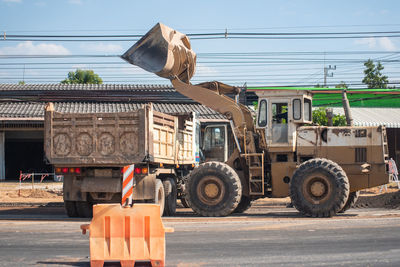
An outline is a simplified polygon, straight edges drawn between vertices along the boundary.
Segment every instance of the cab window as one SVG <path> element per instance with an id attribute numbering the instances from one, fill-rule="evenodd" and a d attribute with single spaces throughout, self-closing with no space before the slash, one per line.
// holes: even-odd
<path id="1" fill-rule="evenodd" d="M 259 103 L 258 121 L 258 126 L 261 127 L 265 127 L 267 124 L 267 101 L 265 100 L 261 100 Z"/>

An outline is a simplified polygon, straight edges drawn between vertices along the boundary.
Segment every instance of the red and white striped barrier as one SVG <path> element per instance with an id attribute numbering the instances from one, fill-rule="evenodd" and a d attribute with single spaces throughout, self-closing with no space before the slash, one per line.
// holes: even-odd
<path id="1" fill-rule="evenodd" d="M 121 204 L 124 206 L 133 204 L 132 203 L 132 197 L 134 182 L 134 164 L 123 167 L 123 174 L 122 193 L 122 199 Z"/>

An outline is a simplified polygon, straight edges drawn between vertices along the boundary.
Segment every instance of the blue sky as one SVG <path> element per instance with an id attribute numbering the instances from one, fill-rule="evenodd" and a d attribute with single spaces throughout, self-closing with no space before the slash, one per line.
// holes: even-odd
<path id="1" fill-rule="evenodd" d="M 400 31 L 400 1 L 304 1 L 164 1 L 132 1 L 118 0 L 114 1 L 74 0 L 0 0 L 0 31 L 7 36 L 12 34 L 47 35 L 79 35 L 144 34 L 159 21 L 184 33 L 199 33 L 222 32 L 252 32 L 345 32 Z M 379 38 L 306 40 L 262 40 L 244 39 L 192 40 L 193 48 L 198 55 L 198 67 L 193 82 L 200 82 L 208 80 L 218 80 L 236 85 L 301 85 L 323 83 L 323 67 L 336 64 L 336 70 L 332 70 L 333 77 L 328 77 L 328 84 L 333 85 L 341 81 L 357 84 L 361 83 L 363 67 L 361 61 L 370 58 L 392 61 L 383 64 L 391 82 L 397 83 L 400 79 L 399 61 L 400 37 L 385 37 Z M 15 83 L 23 79 L 29 83 L 41 83 L 58 82 L 66 77 L 67 72 L 77 68 L 92 69 L 101 76 L 106 83 L 131 83 L 168 84 L 168 81 L 142 71 L 116 58 L 108 58 L 18 59 L 5 57 L 10 55 L 120 55 L 135 42 L 104 41 L 92 42 L 64 42 L 51 40 L 37 41 L 7 41 L 1 40 L 0 48 L 0 83 Z M 305 52 L 319 52 L 324 54 L 312 55 L 268 55 L 268 59 L 257 65 L 246 63 L 226 63 L 226 59 L 207 58 L 204 53 L 250 53 Z M 292 62 L 295 60 L 318 60 L 316 64 Z M 334 55 L 332 51 L 350 53 Z M 352 55 L 351 51 L 364 52 Z M 276 60 L 285 62 L 285 64 L 276 63 Z"/>

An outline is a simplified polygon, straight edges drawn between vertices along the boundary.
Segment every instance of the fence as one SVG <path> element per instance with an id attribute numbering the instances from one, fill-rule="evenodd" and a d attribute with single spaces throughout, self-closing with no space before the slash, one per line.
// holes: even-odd
<path id="1" fill-rule="evenodd" d="M 31 179 L 32 183 L 32 190 L 34 190 L 34 178 L 40 176 L 40 183 L 47 177 L 53 176 L 53 181 L 57 176 L 59 176 L 54 173 L 33 173 L 35 172 L 29 173 L 24 173 L 21 171 L 20 170 L 19 183 L 19 187 L 18 194 L 20 197 L 21 189 L 21 182 L 27 179 Z"/>

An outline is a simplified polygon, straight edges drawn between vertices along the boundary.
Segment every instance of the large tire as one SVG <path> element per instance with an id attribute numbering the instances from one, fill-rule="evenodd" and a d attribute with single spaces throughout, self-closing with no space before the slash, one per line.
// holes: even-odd
<path id="1" fill-rule="evenodd" d="M 358 199 L 360 193 L 358 192 L 360 191 L 355 191 L 350 193 L 347 201 L 345 205 L 339 212 L 339 213 L 343 213 L 354 206 Z"/>
<path id="2" fill-rule="evenodd" d="M 252 203 L 252 199 L 246 196 L 242 196 L 241 200 L 238 205 L 236 209 L 235 209 L 233 213 L 242 213 L 249 209 L 251 207 Z"/>
<path id="3" fill-rule="evenodd" d="M 78 213 L 76 208 L 76 204 L 75 201 L 70 201 L 64 200 L 64 207 L 66 212 L 69 218 L 70 217 L 78 217 Z"/>
<path id="4" fill-rule="evenodd" d="M 194 169 L 189 177 L 186 189 L 186 198 L 194 212 L 202 216 L 226 216 L 232 213 L 237 207 L 241 199 L 242 191 L 241 182 L 236 172 L 229 165 L 219 162 L 207 162 Z"/>
<path id="5" fill-rule="evenodd" d="M 176 183 L 174 179 L 170 177 L 167 177 L 163 182 L 164 191 L 165 195 L 165 200 L 164 211 L 163 215 L 166 216 L 174 216 L 176 212 L 177 191 L 177 188 Z"/>
<path id="6" fill-rule="evenodd" d="M 321 158 L 315 158 L 307 161 L 301 164 L 292 177 L 290 184 L 290 197 L 295 208 L 304 215 L 314 217 L 330 217 L 342 210 L 349 196 L 349 182 L 346 174 L 340 166 L 336 163 L 327 159 Z"/>
<path id="7" fill-rule="evenodd" d="M 93 206 L 90 202 L 84 201 L 76 201 L 76 208 L 78 216 L 79 217 L 85 218 L 89 218 L 93 217 Z"/>
<path id="8" fill-rule="evenodd" d="M 162 216 L 164 211 L 165 201 L 165 193 L 162 181 L 158 179 L 156 179 L 155 190 L 155 196 L 154 203 L 160 205 L 160 215 Z"/>

